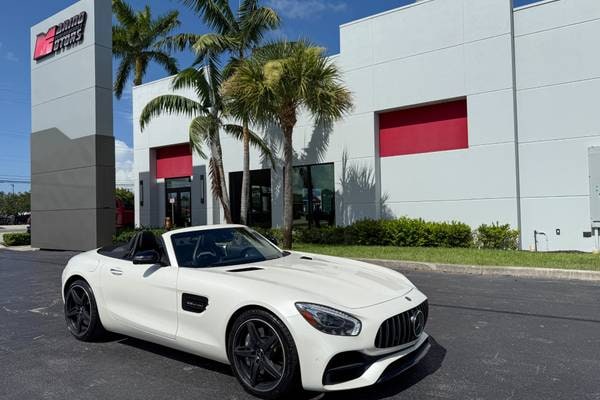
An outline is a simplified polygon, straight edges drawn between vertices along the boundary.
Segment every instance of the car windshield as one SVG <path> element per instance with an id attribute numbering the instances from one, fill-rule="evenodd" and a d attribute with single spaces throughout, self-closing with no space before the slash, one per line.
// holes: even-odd
<path id="1" fill-rule="evenodd" d="M 245 264 L 279 258 L 284 255 L 280 250 L 259 234 L 251 229 L 241 228 L 225 228 L 202 230 L 173 234 L 171 238 L 179 267 L 200 268 Z"/>

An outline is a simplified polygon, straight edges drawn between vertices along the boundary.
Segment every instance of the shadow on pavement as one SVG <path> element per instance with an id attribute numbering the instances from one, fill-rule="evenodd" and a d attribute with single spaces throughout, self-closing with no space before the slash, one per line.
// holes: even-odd
<path id="1" fill-rule="evenodd" d="M 361 389 L 327 393 L 326 394 L 309 392 L 297 393 L 293 398 L 300 400 L 362 400 L 366 399 L 375 400 L 392 397 L 415 385 L 428 376 L 433 374 L 440 369 L 447 352 L 434 338 L 430 337 L 431 349 L 421 362 L 398 377 L 388 382 Z M 100 342 L 116 342 L 190 365 L 233 377 L 232 369 L 227 365 L 191 354 L 169 348 L 164 346 L 141 340 L 110 333 Z"/>
<path id="2" fill-rule="evenodd" d="M 128 346 L 134 347 L 141 350 L 150 352 L 154 354 L 197 367 L 224 374 L 229 376 L 233 376 L 231 368 L 227 365 L 191 354 L 180 351 L 156 344 L 137 339 L 134 338 L 114 335 L 112 340 Z"/>

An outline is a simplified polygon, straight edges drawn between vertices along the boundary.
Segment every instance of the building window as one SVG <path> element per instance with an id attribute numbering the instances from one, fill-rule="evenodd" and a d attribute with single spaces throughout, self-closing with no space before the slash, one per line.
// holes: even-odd
<path id="1" fill-rule="evenodd" d="M 300 226 L 317 227 L 335 224 L 335 190 L 334 163 L 322 164 L 294 167 L 293 172 L 293 197 L 294 199 L 293 210 L 294 226 Z"/>
<path id="2" fill-rule="evenodd" d="M 465 98 L 461 100 L 448 102 L 383 113 L 379 114 L 379 130 L 380 156 L 385 157 L 461 149 L 468 148 L 468 135 L 467 102 Z"/>
<path id="3" fill-rule="evenodd" d="M 256 226 L 268 228 L 272 227 L 271 198 L 271 172 L 268 168 L 263 170 L 254 170 L 250 171 L 250 194 L 248 214 L 248 224 L 252 226 Z M 240 210 L 241 212 L 241 193 L 243 172 L 233 172 L 229 174 L 230 199 L 232 216 L 234 223 L 240 223 L 241 219 Z"/>

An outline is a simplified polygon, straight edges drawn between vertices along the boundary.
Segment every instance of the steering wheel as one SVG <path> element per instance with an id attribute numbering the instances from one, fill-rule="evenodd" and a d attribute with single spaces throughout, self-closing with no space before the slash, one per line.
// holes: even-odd
<path id="1" fill-rule="evenodd" d="M 201 249 L 200 244 L 201 240 L 198 239 L 195 246 L 192 258 L 193 264 L 196 266 L 206 266 L 219 260 L 218 259 L 216 252 L 207 251 L 206 249 Z"/>
<path id="2" fill-rule="evenodd" d="M 253 247 L 247 247 L 243 249 L 242 249 L 240 253 L 241 258 L 247 258 L 251 257 L 251 252 L 254 252 L 258 258 L 259 257 L 262 255 Z"/>

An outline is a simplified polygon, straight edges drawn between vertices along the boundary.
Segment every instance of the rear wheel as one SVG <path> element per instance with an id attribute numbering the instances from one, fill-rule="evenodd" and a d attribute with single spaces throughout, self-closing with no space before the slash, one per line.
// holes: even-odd
<path id="1" fill-rule="evenodd" d="M 92 341 L 101 337 L 105 332 L 100 320 L 94 296 L 90 286 L 83 280 L 78 280 L 70 284 L 66 292 L 65 299 L 64 311 L 68 330 L 77 339 L 83 341 Z"/>
<path id="2" fill-rule="evenodd" d="M 260 310 L 250 310 L 242 314 L 235 320 L 228 338 L 228 354 L 234 373 L 246 391 L 256 396 L 267 399 L 274 399 L 281 398 L 298 387 L 299 375 L 299 364 L 295 344 L 289 331 L 281 321 L 266 311 Z"/>

